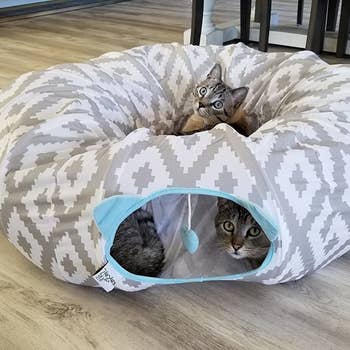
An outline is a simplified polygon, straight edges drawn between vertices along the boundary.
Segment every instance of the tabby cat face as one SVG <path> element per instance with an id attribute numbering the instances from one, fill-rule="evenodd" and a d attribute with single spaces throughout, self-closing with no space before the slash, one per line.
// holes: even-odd
<path id="1" fill-rule="evenodd" d="M 236 112 L 245 98 L 248 92 L 248 88 L 242 87 L 236 89 L 232 89 L 221 80 L 221 65 L 216 64 L 209 73 L 206 79 L 197 85 L 193 91 L 194 99 L 194 103 L 193 107 L 195 112 L 205 119 L 207 125 L 214 125 L 222 122 L 231 123 L 235 123 L 234 117 Z"/>
<path id="2" fill-rule="evenodd" d="M 266 256 L 270 246 L 270 242 L 261 228 L 250 213 L 246 209 L 227 199 L 219 198 L 218 201 L 218 213 L 215 219 L 216 230 L 219 240 L 219 242 L 232 257 L 236 259 L 248 258 L 261 260 Z"/>

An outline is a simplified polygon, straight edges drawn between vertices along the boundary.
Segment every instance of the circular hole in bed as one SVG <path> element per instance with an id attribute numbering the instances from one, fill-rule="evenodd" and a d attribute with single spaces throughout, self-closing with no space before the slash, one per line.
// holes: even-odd
<path id="1" fill-rule="evenodd" d="M 254 237 L 258 233 L 257 228 L 261 229 L 247 210 L 242 208 L 239 212 L 230 206 L 230 203 L 239 207 L 235 202 L 225 199 L 221 200 L 228 202 L 228 208 L 224 209 L 218 205 L 218 197 L 211 195 L 191 194 L 189 199 L 188 194 L 164 194 L 149 201 L 126 218 L 118 227 L 110 253 L 113 258 L 127 271 L 137 275 L 173 279 L 209 278 L 214 277 L 241 274 L 258 268 L 264 260 L 270 247 L 270 242 L 262 230 L 265 240 Z M 252 255 L 252 249 L 264 245 L 266 252 L 261 259 L 249 259 L 244 256 L 249 250 Z M 230 230 L 236 227 L 237 232 L 230 234 Z M 223 226 L 227 229 L 224 233 Z"/>

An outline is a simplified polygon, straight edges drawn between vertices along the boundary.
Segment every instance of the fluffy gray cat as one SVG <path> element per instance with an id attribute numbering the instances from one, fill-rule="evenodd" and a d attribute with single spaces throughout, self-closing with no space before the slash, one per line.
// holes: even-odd
<path id="1" fill-rule="evenodd" d="M 246 97 L 249 89 L 246 87 L 241 87 L 234 89 L 225 84 L 222 78 L 222 70 L 220 64 L 215 64 L 204 81 L 200 82 L 193 90 L 193 104 L 194 114 L 178 124 L 180 125 L 178 134 L 190 134 L 196 132 L 210 129 L 220 123 L 226 123 L 230 125 L 243 135 L 248 136 L 258 129 L 258 117 L 254 114 L 247 114 L 241 107 L 242 103 Z"/>
<path id="2" fill-rule="evenodd" d="M 218 208 L 218 212 L 215 219 L 215 223 L 219 244 L 235 259 L 248 259 L 250 262 L 253 268 L 257 268 L 264 260 L 268 252 L 270 246 L 270 242 L 262 229 L 252 216 L 248 210 L 230 200 L 218 198 L 217 204 Z"/>
<path id="3" fill-rule="evenodd" d="M 134 274 L 155 277 L 160 274 L 164 265 L 164 248 L 156 229 L 152 215 L 144 209 L 138 209 L 121 223 L 116 233 L 110 253 L 113 258 L 125 269 Z"/>

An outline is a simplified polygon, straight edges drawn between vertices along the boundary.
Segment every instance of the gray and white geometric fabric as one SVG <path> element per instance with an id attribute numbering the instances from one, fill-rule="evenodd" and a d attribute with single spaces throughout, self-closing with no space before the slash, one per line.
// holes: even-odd
<path id="1" fill-rule="evenodd" d="M 197 188 L 231 194 L 245 203 L 250 203 L 275 222 L 278 228 L 271 259 L 263 268 L 239 278 L 269 284 L 298 279 L 325 265 L 350 250 L 350 69 L 344 65 L 328 65 L 311 52 L 285 53 L 262 53 L 242 45 L 197 47 L 174 44 L 161 44 L 141 47 L 117 53 L 110 53 L 85 63 L 60 65 L 43 71 L 24 74 L 0 93 L 0 199 L 1 229 L 16 248 L 35 264 L 56 277 L 76 284 L 95 285 L 92 276 L 106 263 L 105 241 L 93 219 L 94 208 L 106 198 L 122 194 L 147 197 L 155 192 L 175 187 Z M 191 92 L 195 84 L 201 81 L 216 61 L 224 67 L 224 81 L 233 87 L 248 86 L 250 90 L 243 109 L 269 121 L 249 138 L 243 137 L 230 127 L 222 124 L 212 130 L 188 136 L 170 136 L 179 117 L 192 111 Z M 116 280 L 116 287 L 127 290 L 139 290 L 151 284 L 131 280 L 121 275 Z M 154 135 L 151 130 L 160 124 L 164 135 Z"/>

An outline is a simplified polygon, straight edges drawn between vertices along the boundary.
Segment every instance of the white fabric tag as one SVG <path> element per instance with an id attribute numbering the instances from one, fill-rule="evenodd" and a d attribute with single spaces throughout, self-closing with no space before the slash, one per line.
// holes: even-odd
<path id="1" fill-rule="evenodd" d="M 108 262 L 105 266 L 94 275 L 92 277 L 105 291 L 109 292 L 116 288 L 117 284 L 116 278 L 114 276 L 114 269 Z"/>

